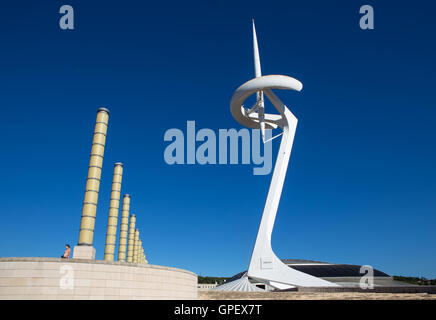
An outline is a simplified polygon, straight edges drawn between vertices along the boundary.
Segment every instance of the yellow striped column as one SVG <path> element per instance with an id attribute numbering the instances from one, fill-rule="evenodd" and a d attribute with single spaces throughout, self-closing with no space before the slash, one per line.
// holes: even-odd
<path id="1" fill-rule="evenodd" d="M 138 251 L 138 263 L 142 263 L 142 240 L 139 240 Z"/>
<path id="2" fill-rule="evenodd" d="M 133 213 L 130 218 L 130 223 L 128 233 L 128 243 L 127 258 L 127 262 L 133 262 L 134 241 L 135 235 L 135 231 L 136 217 Z"/>
<path id="3" fill-rule="evenodd" d="M 99 108 L 97 114 L 89 165 L 88 174 L 83 205 L 79 237 L 78 246 L 92 246 L 93 244 L 94 229 L 99 191 L 101 174 L 106 138 L 107 129 L 109 117 L 109 110 L 104 108 Z"/>
<path id="4" fill-rule="evenodd" d="M 118 261 L 126 261 L 127 246 L 128 232 L 129 214 L 130 204 L 130 195 L 126 194 L 123 197 L 122 215 L 121 218 L 120 234 L 119 239 Z"/>
<path id="5" fill-rule="evenodd" d="M 142 263 L 145 264 L 146 262 L 144 249 L 142 247 L 142 256 L 141 260 L 142 258 Z"/>
<path id="6" fill-rule="evenodd" d="M 123 163 L 118 162 L 114 164 L 114 169 L 112 187 L 110 203 L 107 230 L 104 259 L 106 261 L 114 261 L 115 248 L 118 218 L 121 189 L 123 169 Z"/>
<path id="7" fill-rule="evenodd" d="M 134 245 L 133 258 L 133 263 L 138 263 L 138 259 L 139 243 L 139 231 L 137 228 L 135 231 Z"/>

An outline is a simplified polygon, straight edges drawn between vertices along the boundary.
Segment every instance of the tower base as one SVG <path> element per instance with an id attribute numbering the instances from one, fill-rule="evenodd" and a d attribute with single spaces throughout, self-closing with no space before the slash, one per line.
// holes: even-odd
<path id="1" fill-rule="evenodd" d="M 80 259 L 95 260 L 95 248 L 91 246 L 75 246 L 73 252 L 73 259 Z"/>

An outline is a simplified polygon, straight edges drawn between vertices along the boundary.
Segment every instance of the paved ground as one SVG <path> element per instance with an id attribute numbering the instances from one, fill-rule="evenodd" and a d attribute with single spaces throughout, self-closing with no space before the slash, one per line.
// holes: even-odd
<path id="1" fill-rule="evenodd" d="M 418 293 L 399 294 L 385 293 L 369 293 L 349 292 L 327 293 L 278 292 L 230 292 L 208 291 L 198 291 L 198 300 L 436 300 L 436 294 Z"/>

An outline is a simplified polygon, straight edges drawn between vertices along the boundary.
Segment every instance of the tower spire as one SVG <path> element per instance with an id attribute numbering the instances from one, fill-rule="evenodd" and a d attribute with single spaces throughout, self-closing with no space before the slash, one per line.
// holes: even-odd
<path id="1" fill-rule="evenodd" d="M 259 77 L 262 75 L 261 72 L 261 68 L 259 51 L 256 32 L 255 26 L 254 19 L 252 19 L 253 37 L 253 47 L 254 61 L 254 65 L 255 77 Z"/>
<path id="2" fill-rule="evenodd" d="M 259 50 L 258 45 L 254 19 L 252 19 L 253 33 L 253 45 L 254 65 L 255 77 L 262 77 L 261 68 Z M 256 93 L 257 99 L 257 103 L 256 101 L 259 118 L 259 125 L 261 132 L 263 142 L 265 143 L 265 134 L 264 111 L 264 102 L 263 93 L 264 92 L 260 91 Z"/>

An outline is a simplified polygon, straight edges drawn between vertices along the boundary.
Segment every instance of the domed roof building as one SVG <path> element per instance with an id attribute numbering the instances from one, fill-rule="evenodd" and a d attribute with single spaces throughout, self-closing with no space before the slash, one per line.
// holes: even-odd
<path id="1" fill-rule="evenodd" d="M 292 259 L 282 259 L 281 261 L 289 267 L 296 270 L 327 281 L 334 283 L 342 287 L 359 287 L 362 277 L 368 276 L 368 269 L 363 266 L 347 264 L 337 264 L 310 260 Z M 260 282 L 247 276 L 247 271 L 243 271 L 235 275 L 228 280 L 223 284 L 217 287 L 213 290 L 222 291 L 258 291 L 262 290 L 271 291 L 275 289 L 267 285 L 266 283 Z M 410 284 L 394 280 L 391 276 L 377 269 L 372 269 L 374 282 L 374 286 L 392 287 L 403 286 L 410 286 Z"/>

